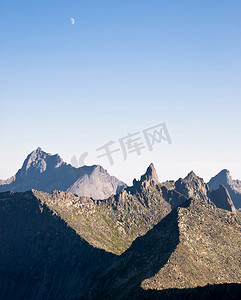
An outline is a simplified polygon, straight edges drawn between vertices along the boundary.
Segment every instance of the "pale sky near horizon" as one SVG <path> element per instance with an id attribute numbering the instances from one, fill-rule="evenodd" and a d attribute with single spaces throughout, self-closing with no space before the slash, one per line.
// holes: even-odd
<path id="1" fill-rule="evenodd" d="M 96 0 L 88 1 L 24 1 L 2 0 L 0 6 L 0 92 L 1 114 L 0 123 L 2 135 L 0 151 L 0 178 L 5 179 L 15 174 L 28 154 L 39 146 L 45 151 L 53 154 L 58 153 L 65 161 L 70 162 L 73 155 L 79 156 L 85 152 L 90 153 L 84 162 L 89 165 L 100 163 L 109 173 L 130 184 L 134 177 L 139 178 L 151 162 L 154 163 L 161 181 L 183 177 L 192 170 L 207 181 L 225 167 L 230 170 L 233 177 L 241 179 L 240 142 L 241 114 L 241 2 L 237 0 L 189 1 Z M 169 145 L 164 141 L 154 144 L 152 152 L 145 146 L 139 157 L 136 153 L 128 153 L 126 161 L 120 151 L 113 154 L 114 163 L 112 167 L 106 158 L 96 158 L 100 153 L 95 150 L 112 140 L 115 142 L 112 149 L 120 147 L 119 140 L 129 133 L 141 132 L 162 122 L 166 124 L 173 143 Z M 71 22 L 74 17 L 75 23 Z"/>

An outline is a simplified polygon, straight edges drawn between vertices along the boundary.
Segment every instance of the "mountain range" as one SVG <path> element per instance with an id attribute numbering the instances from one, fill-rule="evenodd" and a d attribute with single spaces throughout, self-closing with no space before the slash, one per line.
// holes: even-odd
<path id="1" fill-rule="evenodd" d="M 32 187 L 27 191 L 6 191 L 0 193 L 0 242 L 1 246 L 0 267 L 0 299 L 157 299 L 215 299 L 238 300 L 241 296 L 241 263 L 240 259 L 241 239 L 241 212 L 235 209 L 229 189 L 225 182 L 215 177 L 216 187 L 213 178 L 208 184 L 193 172 L 175 181 L 159 182 L 157 173 L 152 163 L 138 181 L 134 179 L 132 185 L 114 193 L 104 199 L 87 196 L 79 196 L 75 193 L 70 192 L 70 187 L 86 176 L 87 170 L 91 170 L 89 174 L 98 177 L 103 174 L 100 166 L 76 168 L 67 165 L 57 156 L 52 156 L 37 148 L 25 161 L 23 167 L 10 181 L 3 183 L 2 187 L 13 184 L 12 188 L 21 188 L 20 178 L 23 178 L 24 190 L 28 187 L 29 170 L 35 174 L 32 178 L 43 178 L 41 185 L 49 191 Z M 49 174 L 60 174 L 62 167 L 77 173 L 76 179 L 68 188 L 65 184 L 65 191 L 58 189 L 51 190 L 54 182 L 61 182 L 61 175 L 57 181 Z M 90 193 L 95 185 L 94 181 L 86 191 Z M 48 186 L 48 173 L 52 181 Z M 37 180 L 32 180 L 29 184 L 36 184 Z"/>
<path id="2" fill-rule="evenodd" d="M 69 191 L 79 196 L 86 196 L 91 197 L 94 199 L 104 199 L 123 190 L 127 185 L 113 176 L 110 176 L 104 168 L 98 165 L 79 167 L 81 168 L 76 168 L 71 165 L 64 162 L 58 154 L 54 155 L 45 152 L 39 147 L 28 155 L 19 171 L 8 180 L 0 180 L 0 192 L 7 191 L 21 192 L 31 190 L 29 189 L 34 189 L 46 192 L 51 192 L 54 190 Z"/>

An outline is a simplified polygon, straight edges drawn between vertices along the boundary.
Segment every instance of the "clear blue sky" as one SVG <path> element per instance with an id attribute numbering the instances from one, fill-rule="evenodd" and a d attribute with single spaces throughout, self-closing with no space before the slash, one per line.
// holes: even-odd
<path id="1" fill-rule="evenodd" d="M 101 164 L 112 174 L 129 183 L 133 177 L 139 177 L 150 162 L 154 162 L 161 180 L 183 178 L 191 169 L 206 180 L 223 168 L 229 168 L 234 177 L 241 179 L 241 164 L 240 160 L 241 144 L 240 137 L 241 115 L 241 2 L 237 0 L 188 1 L 136 0 L 128 1 L 124 0 L 32 1 L 22 1 L 2 0 L 0 6 L 0 85 L 1 117 L 0 178 L 4 179 L 14 174 L 20 167 L 27 154 L 39 146 L 49 153 L 58 153 L 69 163 L 73 155 L 79 156 L 86 151 L 90 154 L 86 159 L 87 164 Z M 152 152 L 145 148 L 139 157 L 135 153 L 129 154 L 126 161 L 117 153 L 112 167 L 105 158 L 97 159 L 95 150 L 111 140 L 116 141 L 130 133 L 134 133 L 158 124 L 162 122 L 166 123 L 173 142 L 170 146 L 163 142 L 155 146 Z M 76 22 L 73 26 L 70 21 L 71 16 Z"/>

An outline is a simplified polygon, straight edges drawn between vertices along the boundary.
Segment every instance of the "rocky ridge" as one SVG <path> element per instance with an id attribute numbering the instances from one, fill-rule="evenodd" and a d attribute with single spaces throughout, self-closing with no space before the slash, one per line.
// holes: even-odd
<path id="1" fill-rule="evenodd" d="M 96 292 L 98 289 L 98 295 L 105 299 L 138 299 L 146 293 L 143 291 L 160 291 L 193 289 L 202 286 L 234 283 L 241 284 L 241 267 L 240 258 L 241 236 L 241 214 L 236 215 L 224 210 L 217 208 L 213 205 L 198 199 L 190 199 L 174 210 L 144 236 L 136 239 L 128 250 L 107 270 L 98 278 L 97 283 L 90 295 L 93 299 L 97 299 Z"/>
<path id="2" fill-rule="evenodd" d="M 202 179 L 198 177 L 192 172 L 185 179 L 180 179 L 175 183 L 169 182 L 163 183 L 159 183 L 157 173 L 152 163 L 138 182 L 135 178 L 132 186 L 128 187 L 121 192 L 104 200 L 96 200 L 86 197 L 78 197 L 69 192 L 55 191 L 51 194 L 40 192 L 32 189 L 32 191 L 36 198 L 46 205 L 64 220 L 83 238 L 90 244 L 94 246 L 119 255 L 126 251 L 137 237 L 144 235 L 174 209 L 192 197 L 221 208 L 225 208 L 235 213 L 230 197 L 224 193 L 220 194 L 212 193 L 212 201 L 210 198 L 208 188 Z"/>

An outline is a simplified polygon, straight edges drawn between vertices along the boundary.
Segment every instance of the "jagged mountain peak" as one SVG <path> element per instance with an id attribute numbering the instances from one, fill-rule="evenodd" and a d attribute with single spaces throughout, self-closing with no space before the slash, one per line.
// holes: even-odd
<path id="1" fill-rule="evenodd" d="M 207 184 L 205 184 L 204 180 L 196 175 L 192 170 L 184 179 L 180 178 L 175 183 L 175 189 L 182 194 L 188 197 L 188 198 L 193 197 L 197 197 L 195 198 L 201 199 L 207 202 L 209 201 L 207 193 L 208 193 L 208 188 Z"/>
<path id="2" fill-rule="evenodd" d="M 194 173 L 196 172 L 192 171 L 190 172 L 189 172 L 187 176 L 186 175 L 185 179 L 194 179 L 192 178 L 198 179 L 199 177 Z"/>
<path id="3" fill-rule="evenodd" d="M 135 178 L 133 181 L 133 187 L 137 188 L 138 187 L 142 187 L 147 188 L 148 186 L 158 184 L 159 182 L 158 176 L 155 168 L 153 163 L 151 163 L 147 169 L 144 175 L 142 175 L 140 180 L 138 182 Z"/>
<path id="4" fill-rule="evenodd" d="M 230 175 L 230 171 L 228 169 L 224 169 L 222 170 L 221 170 L 219 174 L 223 174 L 221 173 L 228 175 Z"/>
<path id="5" fill-rule="evenodd" d="M 232 178 L 229 170 L 228 169 L 225 169 L 221 170 L 216 176 L 212 177 L 215 178 L 215 177 L 224 182 L 230 183 L 228 182 L 232 181 Z"/>
<path id="6" fill-rule="evenodd" d="M 233 202 L 236 208 L 237 209 L 241 208 L 241 181 L 239 180 L 233 180 L 230 171 L 226 169 L 224 169 L 221 171 L 215 176 L 211 178 L 208 184 L 210 191 L 213 191 L 219 189 L 220 184 L 224 186 L 228 191 Z"/>
<path id="7" fill-rule="evenodd" d="M 214 190 L 218 189 L 220 184 L 225 186 L 227 188 L 234 183 L 233 182 L 229 169 L 222 169 L 218 174 L 211 178 L 208 184 L 211 191 Z"/>
<path id="8" fill-rule="evenodd" d="M 31 152 L 28 156 L 30 157 L 43 156 L 48 155 L 46 156 L 50 155 L 49 156 L 52 154 L 46 152 L 40 147 L 37 148 Z"/>
<path id="9" fill-rule="evenodd" d="M 153 163 L 151 163 L 149 167 L 148 167 L 146 172 L 141 178 L 142 181 L 149 180 L 153 180 L 155 183 L 156 185 L 159 181 L 158 176 L 155 168 Z"/>
<path id="10" fill-rule="evenodd" d="M 22 167 L 19 171 L 25 172 L 31 169 L 38 170 L 40 174 L 41 173 L 45 171 L 46 171 L 47 167 L 57 168 L 64 164 L 65 164 L 61 157 L 57 154 L 53 155 L 44 151 L 39 147 L 38 148 L 30 153 L 25 160 Z"/>
<path id="11" fill-rule="evenodd" d="M 41 147 L 39 147 L 34 151 L 38 152 L 42 152 L 43 151 Z"/>

